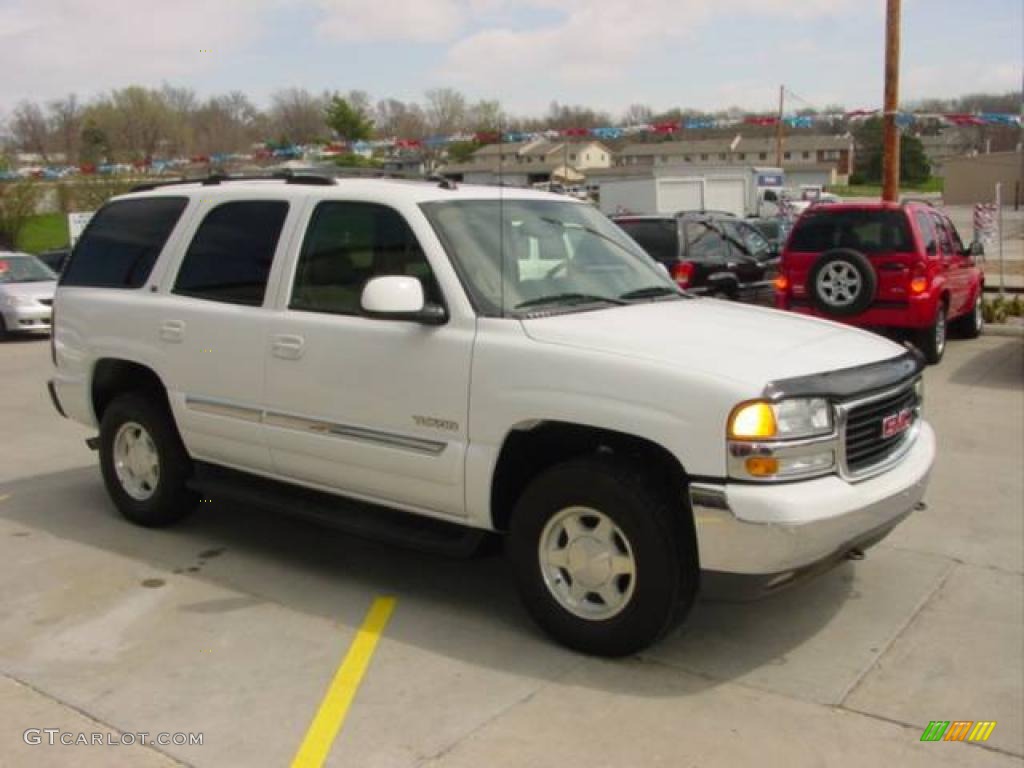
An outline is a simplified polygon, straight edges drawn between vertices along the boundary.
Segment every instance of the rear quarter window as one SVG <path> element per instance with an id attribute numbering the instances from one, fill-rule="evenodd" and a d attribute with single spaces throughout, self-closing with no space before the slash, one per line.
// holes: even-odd
<path id="1" fill-rule="evenodd" d="M 813 210 L 804 214 L 798 221 L 789 241 L 788 249 L 797 252 L 822 252 L 839 248 L 847 248 L 870 254 L 894 251 L 913 251 L 914 246 L 904 212 L 896 210 L 869 210 L 823 211 L 817 212 Z"/>
<path id="2" fill-rule="evenodd" d="M 61 279 L 61 285 L 70 286 L 120 288 L 131 289 L 141 287 L 148 278 L 157 259 L 186 206 L 189 199 L 182 197 L 160 197 L 156 198 L 117 201 L 104 206 L 93 218 L 77 244 Z"/>
<path id="3" fill-rule="evenodd" d="M 679 259 L 679 247 L 676 222 L 672 219 L 619 221 L 614 222 L 622 229 L 653 258 L 662 262 L 671 262 Z"/>

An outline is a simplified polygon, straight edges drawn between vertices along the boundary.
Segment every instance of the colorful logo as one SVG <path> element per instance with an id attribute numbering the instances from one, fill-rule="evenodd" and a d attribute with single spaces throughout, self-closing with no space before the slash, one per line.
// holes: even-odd
<path id="1" fill-rule="evenodd" d="M 981 742 L 987 741 L 997 723 L 993 721 L 931 721 L 925 729 L 921 737 L 920 741 L 958 741 Z"/>

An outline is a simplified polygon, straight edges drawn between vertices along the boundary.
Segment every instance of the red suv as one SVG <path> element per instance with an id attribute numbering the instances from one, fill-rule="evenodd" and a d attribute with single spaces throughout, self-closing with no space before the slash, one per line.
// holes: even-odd
<path id="1" fill-rule="evenodd" d="M 937 363 L 943 355 L 948 328 L 972 339 L 980 334 L 983 323 L 981 304 L 984 274 L 974 261 L 981 252 L 979 243 L 966 249 L 948 216 L 925 202 L 838 204 L 811 207 L 799 218 L 782 253 L 779 274 L 775 281 L 776 307 L 865 327 L 908 330 L 929 363 Z"/>

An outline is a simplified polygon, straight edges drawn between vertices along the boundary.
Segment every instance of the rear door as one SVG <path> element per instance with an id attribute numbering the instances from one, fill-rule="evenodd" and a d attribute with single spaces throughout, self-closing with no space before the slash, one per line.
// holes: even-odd
<path id="1" fill-rule="evenodd" d="M 158 325 L 153 330 L 161 347 L 170 398 L 185 445 L 196 458 L 245 469 L 269 472 L 272 467 L 261 424 L 268 319 L 267 296 L 275 254 L 283 253 L 295 213 L 287 200 L 269 197 L 262 199 L 204 201 L 198 213 L 199 223 L 183 254 L 167 295 L 160 298 L 158 310 L 151 313 Z"/>
<path id="2" fill-rule="evenodd" d="M 772 257 L 772 249 L 766 238 L 750 224 L 740 220 L 724 220 L 718 223 L 728 237 L 734 271 L 740 283 L 740 298 L 745 301 L 764 304 L 772 303 L 774 295 L 772 281 L 777 272 L 777 259 Z"/>
<path id="3" fill-rule="evenodd" d="M 971 265 L 964 251 L 962 243 L 957 232 L 947 217 L 935 212 L 933 216 L 939 236 L 939 248 L 942 258 L 942 263 L 950 288 L 950 298 L 949 317 L 956 317 L 972 309 L 971 302 L 973 298 L 971 294 L 972 274 Z"/>
<path id="4" fill-rule="evenodd" d="M 721 230 L 706 219 L 684 219 L 683 224 L 684 259 L 695 265 L 690 284 L 697 292 L 723 295 L 735 298 L 738 294 L 738 280 L 729 263 L 736 262 L 729 243 Z"/>

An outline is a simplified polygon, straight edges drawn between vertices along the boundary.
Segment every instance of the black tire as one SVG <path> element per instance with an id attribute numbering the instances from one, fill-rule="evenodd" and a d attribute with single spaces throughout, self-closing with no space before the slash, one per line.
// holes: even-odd
<path id="1" fill-rule="evenodd" d="M 0 340 L 6 340 L 9 336 L 5 321 L 2 315 L 0 315 Z"/>
<path id="2" fill-rule="evenodd" d="M 170 525 L 184 518 L 195 508 L 199 497 L 185 486 L 192 472 L 192 464 L 165 404 L 153 396 L 137 392 L 117 396 L 107 407 L 102 416 L 100 431 L 100 466 L 108 494 L 124 517 L 132 522 L 145 527 L 161 527 Z M 148 436 L 157 456 L 158 470 L 157 479 L 146 498 L 134 498 L 120 479 L 115 459 L 115 440 L 122 428 L 128 429 L 134 424 Z"/>
<path id="3" fill-rule="evenodd" d="M 947 322 L 947 308 L 945 302 L 939 301 L 935 318 L 932 324 L 918 333 L 917 345 L 928 364 L 939 364 L 944 354 L 948 329 Z"/>
<path id="4" fill-rule="evenodd" d="M 859 314 L 867 309 L 874 300 L 877 289 L 877 276 L 874 268 L 866 256 L 858 251 L 850 249 L 834 249 L 823 253 L 813 264 L 808 276 L 807 290 L 811 305 L 823 314 L 838 317 L 845 317 Z M 848 275 L 830 295 L 827 286 L 818 283 L 824 272 L 827 278 L 832 271 L 837 269 Z M 829 281 L 828 285 L 835 285 L 834 281 Z"/>
<path id="5" fill-rule="evenodd" d="M 984 325 L 984 317 L 982 307 L 982 294 L 979 289 L 972 306 L 972 309 L 966 314 L 954 320 L 949 323 L 949 330 L 954 333 L 959 337 L 967 339 L 974 339 L 981 335 Z"/>
<path id="6" fill-rule="evenodd" d="M 698 585 L 699 568 L 692 522 L 684 517 L 686 509 L 638 467 L 613 456 L 596 455 L 556 465 L 537 476 L 520 497 L 513 512 L 508 547 L 521 599 L 532 618 L 541 628 L 560 643 L 584 653 L 618 658 L 641 651 L 659 638 L 691 609 Z M 635 563 L 631 589 L 619 612 L 607 618 L 583 618 L 565 607 L 545 579 L 540 552 L 547 525 L 574 507 L 598 510 L 610 519 Z M 567 571 L 562 587 L 572 583 Z"/>

